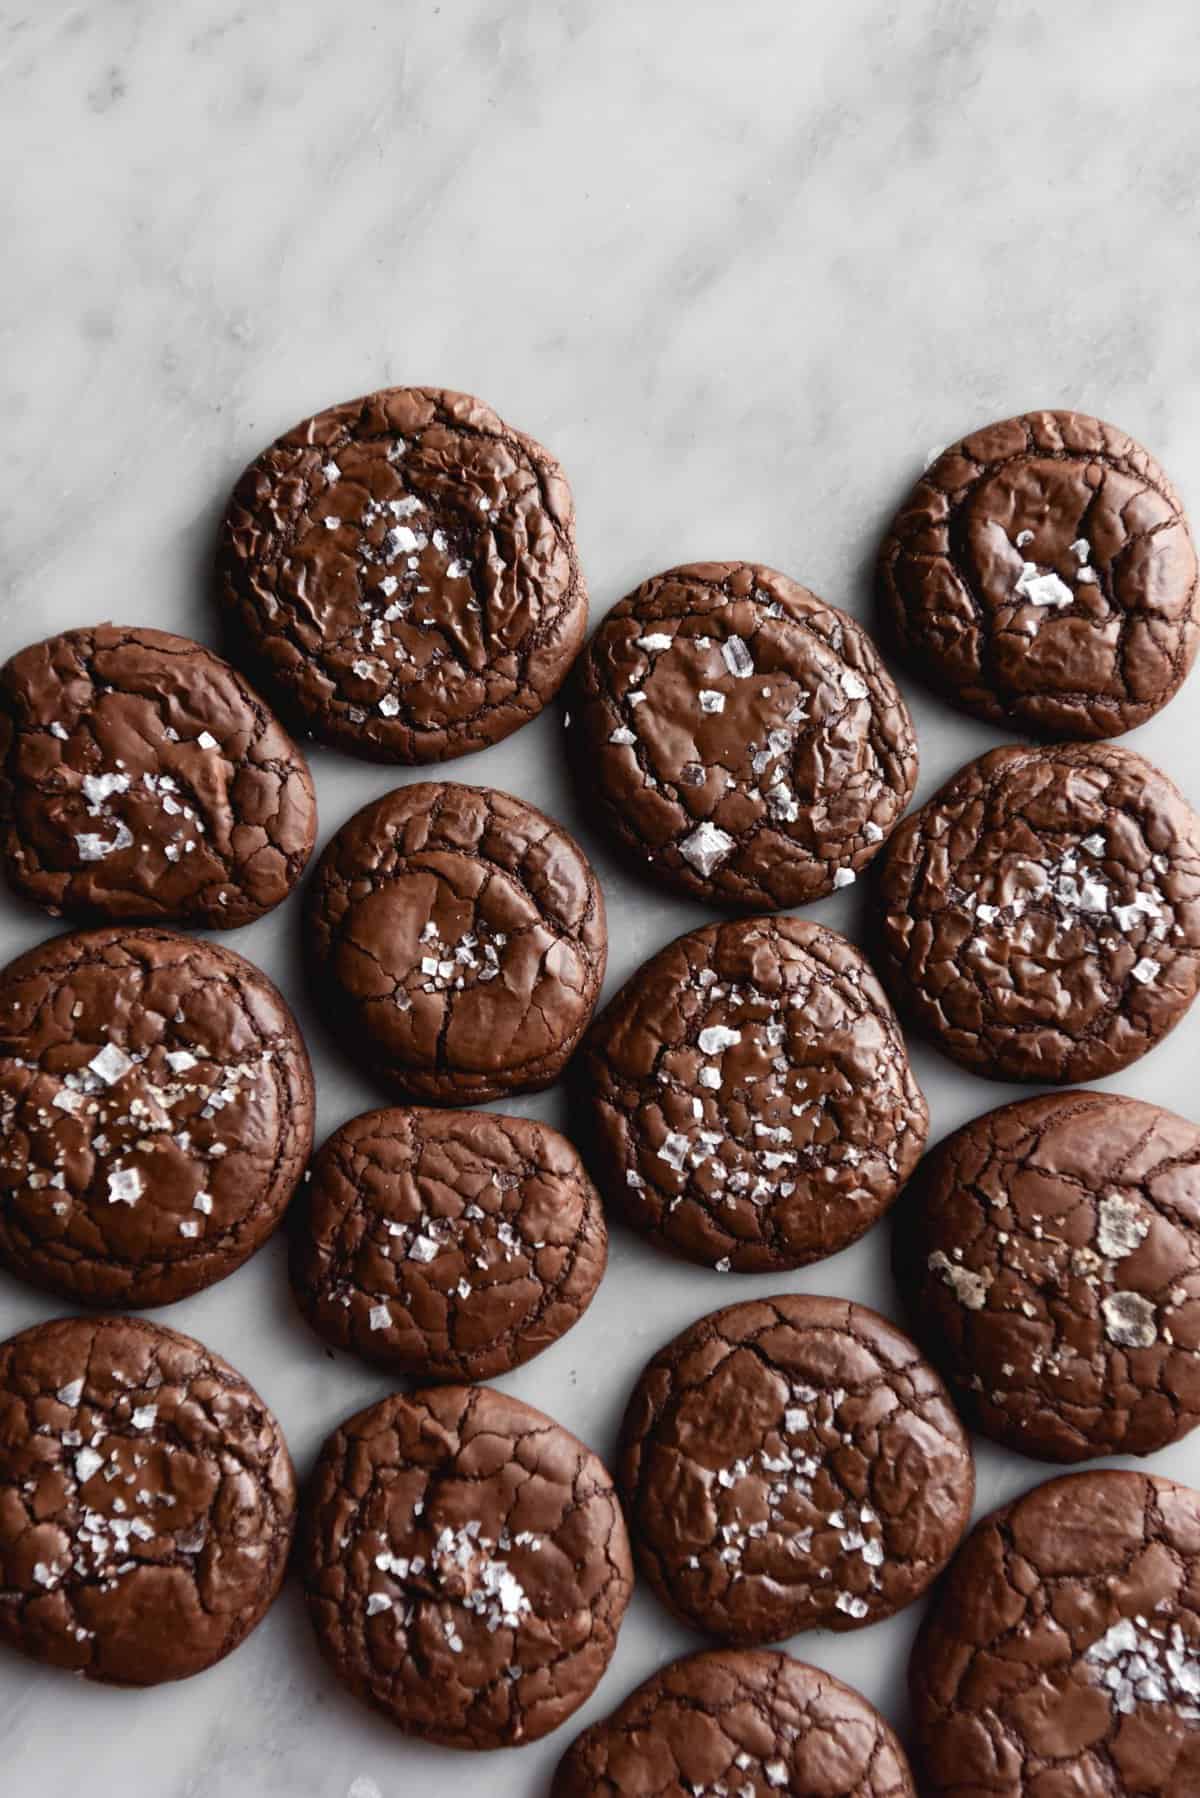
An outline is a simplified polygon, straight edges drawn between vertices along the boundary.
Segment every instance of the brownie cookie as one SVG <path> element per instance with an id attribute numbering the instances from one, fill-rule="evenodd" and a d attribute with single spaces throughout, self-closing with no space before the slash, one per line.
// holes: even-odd
<path id="1" fill-rule="evenodd" d="M 887 1617 L 921 1595 L 948 1560 L 968 1522 L 975 1484 L 970 1448 L 941 1381 L 905 1336 L 868 1308 L 839 1299 L 789 1295 L 731 1306 L 701 1319 L 660 1351 L 643 1371 L 625 1415 L 619 1478 L 640 1568 L 662 1601 L 691 1627 L 729 1642 L 750 1645 L 774 1642 L 803 1629 L 853 1630 Z"/>
<path id="2" fill-rule="evenodd" d="M 1037 412 L 980 430 L 938 455 L 898 514 L 882 547 L 878 572 L 881 602 L 895 637 L 916 670 L 959 706 L 985 719 L 1041 734 L 1088 739 L 1116 736 L 1146 721 L 1175 694 L 1192 664 L 1200 638 L 1196 555 L 1177 493 L 1146 450 L 1110 425 L 1073 412 Z"/>
<path id="3" fill-rule="evenodd" d="M 550 1085 L 567 1061 L 591 1017 L 604 975 L 607 945 L 602 894 L 588 861 L 567 831 L 524 801 L 494 790 L 447 783 L 420 783 L 390 793 L 353 816 L 327 845 L 308 894 L 307 941 L 317 994 L 349 1049 L 404 1095 L 439 1103 L 472 1103 Z"/>
<path id="4" fill-rule="evenodd" d="M 889 1725 L 860 1694 L 822 1670 L 772 1651 L 720 1651 L 693 1655 L 674 1662 L 646 1681 L 609 1717 L 581 1734 L 559 1765 L 550 1798 L 616 1798 L 632 1794 L 682 1798 L 721 1793 L 731 1798 L 776 1798 L 779 1793 L 803 1793 L 806 1798 L 916 1798 L 905 1754 Z"/>
<path id="5" fill-rule="evenodd" d="M 303 872 L 316 836 L 316 802 L 307 764 L 290 737 L 235 670 L 196 642 L 158 630 L 103 625 L 64 633 L 21 651 L 0 670 L 0 835 L 9 883 L 46 910 L 90 921 L 152 921 L 222 929 L 248 924 L 284 900 Z"/>
<path id="6" fill-rule="evenodd" d="M 852 882 L 900 818 L 913 793 L 918 749 L 907 709 L 870 638 L 855 621 L 793 581 L 765 567 L 733 562 L 686 565 L 650 579 L 608 613 L 582 659 L 572 700 L 571 751 L 590 797 L 614 835 L 656 879 L 721 905 L 771 910 L 808 903 Z"/>
<path id="7" fill-rule="evenodd" d="M 379 1110 L 350 1120 L 326 1142 L 316 1159 L 292 1240 L 292 1283 L 298 1302 L 313 1328 L 327 1340 L 379 1364 L 432 1380 L 478 1380 L 502 1374 L 536 1356 L 570 1329 L 588 1307 L 605 1270 L 608 1238 L 602 1206 L 571 1143 L 539 1121 L 476 1111 Z"/>
<path id="8" fill-rule="evenodd" d="M 0 1640 L 35 1659 L 105 1682 L 142 1687 L 199 1673 L 235 1649 L 267 1612 L 284 1578 L 297 1500 L 292 1467 L 279 1425 L 256 1393 L 228 1363 L 188 1336 L 133 1317 L 108 1320 L 69 1319 L 37 1325 L 0 1345 Z"/>
<path id="9" fill-rule="evenodd" d="M 999 748 L 969 764 L 894 833 L 883 867 L 883 969 L 902 1009 L 961 1064 L 991 1078 L 1068 1084 L 1101 1078 L 1138 1060 L 1178 1023 L 1200 987 L 1200 820 L 1167 777 L 1134 752 L 1116 746 L 1080 744 L 1036 750 Z"/>
<path id="10" fill-rule="evenodd" d="M 896 1260 L 901 1289 L 911 1303 L 921 1341 L 954 1386 L 979 1430 L 1021 1452 L 1064 1463 L 1107 1454 L 1148 1454 L 1180 1438 L 1200 1423 L 1200 1127 L 1155 1106 L 1108 1093 L 1074 1092 L 1022 1100 L 976 1119 L 942 1142 L 923 1162 L 899 1213 Z"/>
<path id="11" fill-rule="evenodd" d="M 449 1386 L 386 1399 L 351 1418 L 325 1443 L 312 1480 L 301 1558 L 307 1600 L 322 1652 L 351 1691 L 383 1712 L 407 1734 L 459 1748 L 490 1749 L 531 1742 L 559 1726 L 592 1692 L 611 1657 L 633 1584 L 628 1539 L 611 1479 L 595 1454 L 541 1412 L 487 1387 Z"/>
<path id="12" fill-rule="evenodd" d="M 1053 1479 L 982 1521 L 968 1539 L 923 1621 L 910 1664 L 915 1769 L 930 1798 L 1110 1798 L 1136 1793 L 1142 1798 L 1190 1798 L 1200 1787 L 1200 1495 L 1172 1481 L 1111 1469 Z"/>
<path id="13" fill-rule="evenodd" d="M 213 943 L 145 927 L 66 934 L 39 946 L 0 971 L 0 1261 L 19 1278 L 86 1303 L 145 1307 L 172 1302 L 210 1285 L 241 1265 L 276 1227 L 305 1165 L 312 1141 L 314 1094 L 307 1052 L 295 1021 L 277 989 L 248 960 Z"/>
<path id="14" fill-rule="evenodd" d="M 640 1230 L 679 1255 L 724 1271 L 763 1272 L 799 1267 L 834 1253 L 859 1237 L 890 1205 L 921 1155 L 929 1116 L 888 1001 L 862 955 L 845 938 L 822 926 L 795 918 L 758 918 L 711 926 L 676 939 L 635 974 L 598 1019 L 586 1041 L 584 1062 L 600 1188 Z"/>
<path id="15" fill-rule="evenodd" d="M 576 552 L 573 499 L 561 468 L 539 443 L 508 426 L 476 398 L 437 389 L 397 387 L 334 407 L 298 424 L 250 465 L 234 489 L 221 537 L 218 575 L 224 605 L 273 691 L 323 741 L 373 760 L 424 764 L 484 748 L 531 720 L 558 689 L 577 653 L 586 627 L 587 595 Z"/>

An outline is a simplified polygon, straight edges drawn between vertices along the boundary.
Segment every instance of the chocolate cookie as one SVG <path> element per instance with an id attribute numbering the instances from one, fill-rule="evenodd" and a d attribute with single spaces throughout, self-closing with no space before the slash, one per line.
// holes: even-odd
<path id="1" fill-rule="evenodd" d="M 266 706 L 233 668 L 190 639 L 150 629 L 104 625 L 64 633 L 21 651 L 0 670 L 0 833 L 8 880 L 20 892 L 48 910 L 89 921 L 152 921 L 222 929 L 245 925 L 280 903 L 297 883 L 313 847 L 317 805 L 304 757 Z"/>
<path id="2" fill-rule="evenodd" d="M 894 833 L 883 867 L 883 968 L 899 1004 L 955 1060 L 990 1078 L 1067 1084 L 1097 1079 L 1133 1063 L 1176 1026 L 1200 987 L 1200 820 L 1168 778 L 1134 752 L 1111 745 L 1069 745 L 1038 750 L 1000 748 L 969 764 Z"/>
<path id="3" fill-rule="evenodd" d="M 976 1119 L 942 1142 L 923 1162 L 898 1215 L 897 1269 L 923 1344 L 964 1401 L 977 1428 L 1020 1452 L 1066 1463 L 1106 1454 L 1151 1453 L 1184 1436 L 1200 1422 L 1200 1127 L 1155 1106 L 1107 1093 L 1075 1092 L 1025 1099 Z"/>
<path id="4" fill-rule="evenodd" d="M 631 978 L 588 1033 L 584 1060 L 600 1188 L 642 1231 L 679 1255 L 724 1271 L 763 1272 L 798 1267 L 834 1253 L 859 1237 L 890 1205 L 920 1156 L 927 1130 L 928 1110 L 908 1063 L 903 1038 L 883 991 L 859 951 L 838 933 L 804 920 L 760 918 L 709 926 L 669 944 Z"/>
<path id="5" fill-rule="evenodd" d="M 560 825 L 520 799 L 492 790 L 448 783 L 421 783 L 392 792 L 352 816 L 326 847 L 308 894 L 307 938 L 317 993 L 348 1048 L 406 1096 L 442 1103 L 473 1103 L 551 1084 L 574 1049 L 592 1013 L 604 975 L 607 943 L 602 895 L 592 869 L 575 841 Z"/>
<path id="6" fill-rule="evenodd" d="M 327 1141 L 316 1158 L 292 1240 L 292 1285 L 311 1327 L 325 1338 L 374 1362 L 434 1381 L 494 1378 L 529 1360 L 564 1335 L 587 1309 L 604 1272 L 608 1245 L 603 1209 L 573 1146 L 555 1130 L 535 1120 L 474 1111 L 379 1110 L 350 1120 Z"/>
<path id="7" fill-rule="evenodd" d="M 212 1284 L 241 1265 L 276 1227 L 304 1167 L 312 1140 L 314 1097 L 308 1056 L 294 1019 L 276 988 L 249 961 L 212 943 L 149 927 L 64 934 L 30 951 L 0 972 L 0 1261 L 19 1278 L 86 1303 L 145 1307 L 175 1301 Z"/>
<path id="8" fill-rule="evenodd" d="M 1143 448 L 1110 425 L 1073 412 L 1037 412 L 981 429 L 938 455 L 899 512 L 882 547 L 879 568 L 880 601 L 898 642 L 917 670 L 959 706 L 985 719 L 1041 734 L 1089 739 L 1115 736 L 1144 722 L 1172 698 L 1192 665 L 1200 638 L 1196 556 L 1179 498 L 1163 471 Z"/>
<path id="9" fill-rule="evenodd" d="M 587 596 L 576 553 L 573 500 L 562 470 L 546 450 L 469 396 L 430 388 L 393 388 L 331 408 L 295 426 L 249 466 L 234 489 L 219 544 L 219 579 L 223 602 L 273 692 L 323 741 L 374 760 L 408 763 L 436 762 L 493 744 L 533 718 L 563 682 L 586 629 Z"/>
<path id="10" fill-rule="evenodd" d="M 675 1798 L 722 1793 L 731 1798 L 775 1798 L 778 1793 L 803 1793 L 806 1798 L 916 1798 L 904 1751 L 887 1723 L 861 1695 L 822 1670 L 774 1652 L 717 1651 L 679 1659 L 646 1681 L 609 1717 L 581 1734 L 559 1765 L 550 1798 L 610 1798 L 633 1794 Z"/>
<path id="11" fill-rule="evenodd" d="M 659 1352 L 642 1373 L 625 1415 L 619 1478 L 640 1569 L 663 1602 L 695 1630 L 749 1646 L 777 1641 L 805 1628 L 855 1629 L 889 1616 L 921 1595 L 945 1564 L 967 1525 L 975 1486 L 970 1448 L 941 1381 L 910 1341 L 881 1316 L 847 1300 L 790 1295 L 736 1305 L 702 1318 Z"/>
<path id="12" fill-rule="evenodd" d="M 297 1505 L 292 1467 L 279 1425 L 253 1389 L 229 1364 L 190 1337 L 134 1317 L 108 1320 L 70 1319 L 36 1325 L 0 1346 L 0 1640 L 35 1659 L 99 1680 L 124 1685 L 151 1685 L 199 1673 L 235 1649 L 269 1609 L 284 1577 Z"/>
<path id="13" fill-rule="evenodd" d="M 589 1697 L 611 1657 L 633 1582 L 627 1535 L 610 1477 L 595 1455 L 560 1426 L 520 1401 L 485 1387 L 451 1386 L 388 1398 L 353 1417 L 326 1442 L 312 1480 L 302 1552 L 302 1577 L 322 1652 L 351 1691 L 383 1712 L 407 1734 L 459 1748 L 490 1749 L 533 1741 L 557 1727 Z"/>
<path id="14" fill-rule="evenodd" d="M 653 577 L 608 613 L 581 660 L 571 714 L 572 751 L 590 799 L 616 837 L 657 880 L 726 906 L 773 909 L 807 903 L 851 883 L 898 821 L 910 799 L 917 773 L 916 741 L 907 709 L 868 635 L 854 620 L 772 569 L 734 562 L 690 565 Z"/>
<path id="15" fill-rule="evenodd" d="M 910 1664 L 916 1770 L 927 1798 L 1077 1798 L 1188 1798 L 1200 1785 L 1200 1495 L 1168 1480 L 1112 1469 L 1069 1475 L 1040 1486 L 976 1526 L 924 1618 Z"/>

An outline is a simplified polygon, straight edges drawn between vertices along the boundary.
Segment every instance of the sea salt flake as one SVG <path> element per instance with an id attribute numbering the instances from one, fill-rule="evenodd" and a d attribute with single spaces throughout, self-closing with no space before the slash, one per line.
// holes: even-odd
<path id="1" fill-rule="evenodd" d="M 108 1173 L 108 1198 L 110 1203 L 122 1203 L 132 1206 L 136 1205 L 145 1189 L 141 1172 L 136 1168 L 116 1167 Z"/>
<path id="2" fill-rule="evenodd" d="M 711 714 L 718 714 L 723 712 L 725 707 L 725 694 L 718 690 L 708 689 L 700 689 L 698 695 L 700 707 L 703 712 Z"/>
<path id="3" fill-rule="evenodd" d="M 111 1086 L 121 1079 L 134 1064 L 131 1058 L 115 1044 L 108 1043 L 89 1062 L 88 1066 L 105 1084 Z"/>
<path id="4" fill-rule="evenodd" d="M 196 739 L 197 745 L 204 750 L 212 750 L 220 747 L 218 740 L 208 731 L 204 729 Z"/>
<path id="5" fill-rule="evenodd" d="M 637 645 L 648 651 L 655 652 L 670 649 L 673 642 L 672 636 L 664 633 L 651 633 L 647 635 L 636 639 Z"/>
<path id="6" fill-rule="evenodd" d="M 706 1055 L 714 1055 L 719 1054 L 741 1042 L 741 1032 L 722 1025 L 714 1025 L 704 1029 L 699 1033 L 698 1044 L 701 1052 Z"/>
<path id="7" fill-rule="evenodd" d="M 847 868 L 840 868 L 835 871 L 833 885 L 835 890 L 841 889 L 855 883 L 856 879 L 855 871 Z"/>
<path id="8" fill-rule="evenodd" d="M 1136 962 L 1131 970 L 1132 978 L 1145 985 L 1151 984 L 1157 980 L 1161 971 L 1160 965 L 1150 957 L 1142 957 Z"/>
<path id="9" fill-rule="evenodd" d="M 847 697 L 853 700 L 860 700 L 868 697 L 869 689 L 866 683 L 855 673 L 849 670 L 843 670 L 840 676 L 840 684 Z"/>
<path id="10" fill-rule="evenodd" d="M 369 1311 L 368 1320 L 371 1331 L 376 1331 L 388 1328 L 391 1321 L 390 1311 L 386 1304 L 381 1303 L 373 1306 Z"/>
<path id="11" fill-rule="evenodd" d="M 721 654 L 727 668 L 735 678 L 747 678 L 754 673 L 754 665 L 753 658 L 746 644 L 740 637 L 735 635 L 728 638 L 721 644 Z"/>
<path id="12" fill-rule="evenodd" d="M 84 1379 L 81 1377 L 59 1389 L 56 1394 L 57 1399 L 64 1404 L 72 1408 L 78 1406 L 84 1389 Z"/>
<path id="13" fill-rule="evenodd" d="M 693 868 L 703 877 L 708 877 L 725 860 L 735 847 L 735 840 L 728 833 L 706 820 L 680 842 L 680 852 Z"/>

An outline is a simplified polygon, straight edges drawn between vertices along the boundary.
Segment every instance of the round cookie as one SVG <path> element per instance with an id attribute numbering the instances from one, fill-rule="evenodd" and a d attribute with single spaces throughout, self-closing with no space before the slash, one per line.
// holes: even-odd
<path id="1" fill-rule="evenodd" d="M 356 813 L 332 839 L 321 859 L 308 893 L 307 944 L 318 997 L 351 1052 L 406 1096 L 438 1103 L 473 1103 L 552 1084 L 575 1047 L 592 1014 L 604 975 L 607 945 L 602 894 L 591 867 L 574 839 L 549 817 L 517 798 L 489 789 L 446 783 L 420 783 L 394 791 Z"/>
<path id="2" fill-rule="evenodd" d="M 49 911 L 88 921 L 150 921 L 226 930 L 251 922 L 285 899 L 302 874 L 316 838 L 316 801 L 307 763 L 287 733 L 235 670 L 197 642 L 161 631 L 104 624 L 61 634 L 19 652 L 0 671 L 0 835 L 8 880 L 15 889 Z"/>
<path id="3" fill-rule="evenodd" d="M 1196 555 L 1179 498 L 1162 470 L 1142 447 L 1111 426 L 1076 412 L 1036 412 L 981 429 L 937 455 L 894 520 L 880 554 L 878 578 L 881 603 L 898 645 L 917 671 L 958 706 L 985 719 L 1042 735 L 1090 739 L 1116 736 L 1144 722 L 1169 701 L 1186 677 L 1200 641 Z"/>
<path id="4" fill-rule="evenodd" d="M 917 744 L 907 709 L 869 636 L 853 619 L 772 569 L 739 562 L 682 566 L 649 580 L 607 614 L 581 660 L 574 684 L 570 725 L 571 752 L 587 794 L 614 836 L 655 879 L 723 906 L 769 910 L 808 903 L 852 882 L 895 825 L 911 797 L 917 771 Z"/>
<path id="5" fill-rule="evenodd" d="M 538 1121 L 483 1112 L 393 1109 L 364 1114 L 337 1130 L 317 1155 L 292 1237 L 291 1284 L 311 1327 L 330 1342 L 380 1364 L 429 1380 L 479 1380 L 505 1373 L 546 1349 L 575 1324 L 591 1302 L 606 1267 L 607 1233 L 602 1206 L 574 1147 L 558 1132 Z"/>
<path id="6" fill-rule="evenodd" d="M 921 1623 L 910 1666 L 914 1771 L 929 1798 L 1111 1798 L 1136 1792 L 1140 1798 L 1188 1798 L 1200 1783 L 1200 1495 L 1168 1480 L 1120 1469 L 1070 1474 L 1040 1486 L 976 1525 Z"/>
<path id="7" fill-rule="evenodd" d="M 1073 1092 L 1024 1099 L 972 1121 L 937 1146 L 923 1161 L 899 1211 L 896 1245 L 897 1273 L 923 1345 L 944 1373 L 978 1429 L 1019 1452 L 1066 1463 L 1109 1454 L 1148 1454 L 1180 1439 L 1200 1422 L 1200 1127 L 1153 1105 L 1107 1093 Z"/>
<path id="8" fill-rule="evenodd" d="M 279 1425 L 257 1394 L 228 1363 L 188 1336 L 136 1318 L 74 1319 L 35 1325 L 0 1347 L 0 1641 L 37 1660 L 104 1682 L 142 1687 L 197 1674 L 234 1650 L 264 1616 L 283 1581 L 295 1521 L 296 1497 L 292 1467 Z"/>
<path id="9" fill-rule="evenodd" d="M 586 628 L 587 595 L 576 552 L 573 501 L 563 471 L 547 451 L 469 395 L 402 386 L 336 406 L 300 423 L 256 459 L 235 486 L 220 539 L 219 584 L 224 606 L 272 691 L 320 740 L 372 760 L 421 764 L 485 748 L 531 720 L 558 689 L 579 649 Z"/>
<path id="10" fill-rule="evenodd" d="M 810 1628 L 856 1629 L 885 1618 L 922 1595 L 949 1558 L 969 1520 L 974 1486 L 972 1452 L 942 1383 L 911 1342 L 881 1316 L 848 1300 L 787 1295 L 739 1304 L 702 1318 L 661 1350 L 642 1373 L 625 1414 L 618 1476 L 640 1569 L 663 1602 L 692 1628 L 736 1645 L 768 1644 Z"/>
<path id="11" fill-rule="evenodd" d="M 929 1116 L 887 998 L 860 952 L 842 936 L 814 923 L 787 917 L 740 920 L 693 931 L 665 947 L 634 975 L 598 1019 L 586 1040 L 584 1060 L 599 1185 L 638 1229 L 675 1253 L 725 1272 L 768 1272 L 802 1266 L 836 1252 L 858 1238 L 891 1204 L 921 1155 Z"/>
<path id="12" fill-rule="evenodd" d="M 490 1749 L 532 1742 L 557 1727 L 588 1698 L 610 1660 L 633 1583 L 627 1534 L 610 1477 L 593 1452 L 542 1413 L 487 1387 L 448 1386 L 382 1400 L 344 1423 L 321 1450 L 308 1500 L 300 1570 L 321 1650 L 350 1690 L 388 1716 L 404 1733 L 457 1748 Z"/>
<path id="13" fill-rule="evenodd" d="M 209 941 L 145 927 L 62 934 L 20 957 L 0 973 L 0 1262 L 19 1278 L 84 1303 L 146 1307 L 168 1303 L 207 1287 L 240 1266 L 277 1226 L 304 1167 L 312 1142 L 314 1093 L 307 1052 L 293 1016 L 276 988 L 246 959 Z"/>
<path id="14" fill-rule="evenodd" d="M 773 1651 L 714 1651 L 678 1659 L 643 1683 L 612 1715 L 583 1732 L 559 1763 L 550 1798 L 620 1798 L 624 1794 L 653 1794 L 655 1798 L 694 1798 L 695 1794 L 725 1793 L 735 1798 L 777 1798 L 778 1793 L 804 1793 L 806 1798 L 916 1798 L 904 1750 L 886 1722 L 861 1695 L 824 1671 Z"/>
<path id="15" fill-rule="evenodd" d="M 1091 1081 L 1127 1066 L 1153 1047 L 1182 1018 L 1200 986 L 1200 819 L 1168 778 L 1137 754 L 1119 746 L 1078 744 L 1041 749 L 999 748 L 969 764 L 898 829 L 887 849 L 881 882 L 883 971 L 902 1010 L 956 1060 L 988 1078 L 1066 1084 Z"/>

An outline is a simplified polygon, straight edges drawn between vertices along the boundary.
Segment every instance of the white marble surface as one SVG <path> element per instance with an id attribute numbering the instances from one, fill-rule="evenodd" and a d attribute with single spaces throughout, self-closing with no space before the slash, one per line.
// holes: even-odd
<path id="1" fill-rule="evenodd" d="M 307 411 L 389 381 L 429 381 L 474 390 L 557 451 L 573 480 L 595 615 L 650 571 L 692 556 L 748 556 L 774 563 L 869 618 L 868 564 L 880 529 L 929 447 L 1009 411 L 1062 403 L 1100 412 L 1144 439 L 1200 505 L 1200 340 L 1196 327 L 1199 13 L 1180 3 L 1125 9 L 1105 0 L 993 6 L 980 0 L 740 0 L 359 0 L 214 1 L 0 2 L 3 482 L 0 486 L 0 654 L 53 629 L 109 617 L 216 637 L 206 582 L 216 522 L 228 485 L 252 452 Z M 15 1797 L 380 1798 L 444 1792 L 502 1798 L 541 1793 L 573 1730 L 516 1753 L 471 1759 L 413 1747 L 346 1697 L 322 1672 L 294 1589 L 235 1657 L 197 1681 L 137 1694 L 87 1687 L 5 1656 L 0 1667 L 0 1790 Z M 670 1263 L 617 1227 L 607 1283 L 576 1332 L 504 1382 L 608 1453 L 628 1386 L 653 1347 L 713 1305 L 776 1287 L 850 1295 L 890 1308 L 886 1229 L 803 1276 L 737 1281 Z M 303 1473 L 326 1430 L 388 1385 L 344 1356 L 330 1361 L 291 1309 L 278 1241 L 224 1285 L 158 1315 L 227 1353 L 278 1410 Z M 609 988 L 702 912 L 621 877 L 565 783 L 551 716 L 446 773 L 521 793 L 576 827 L 604 878 L 613 930 Z M 797 1639 L 793 1648 L 857 1683 L 899 1722 L 912 1612 L 854 1637 Z M 579 1722 L 600 1716 L 688 1639 L 644 1591 L 635 1598 L 613 1666 Z M 1165 1044 L 1112 1085 L 1195 1114 L 1200 1010 Z M 922 740 L 922 794 L 996 738 L 908 686 Z M 1200 799 L 1196 677 L 1166 713 L 1131 739 Z M 1012 1095 L 916 1050 L 937 1135 Z M 315 751 L 323 837 L 397 775 Z M 379 1097 L 314 1031 L 322 1134 Z M 298 1000 L 291 906 L 231 939 Z M 1038 1481 L 1036 1464 L 980 1448 L 980 1508 Z M 3 958 L 49 934 L 48 921 L 0 897 Z M 0 1277 L 0 1327 L 6 1334 L 59 1308 Z M 1185 1445 L 1154 1458 L 1159 1469 L 1200 1480 L 1200 1448 Z M 853 894 L 812 910 L 856 935 Z M 513 1107 L 557 1119 L 555 1093 Z"/>

